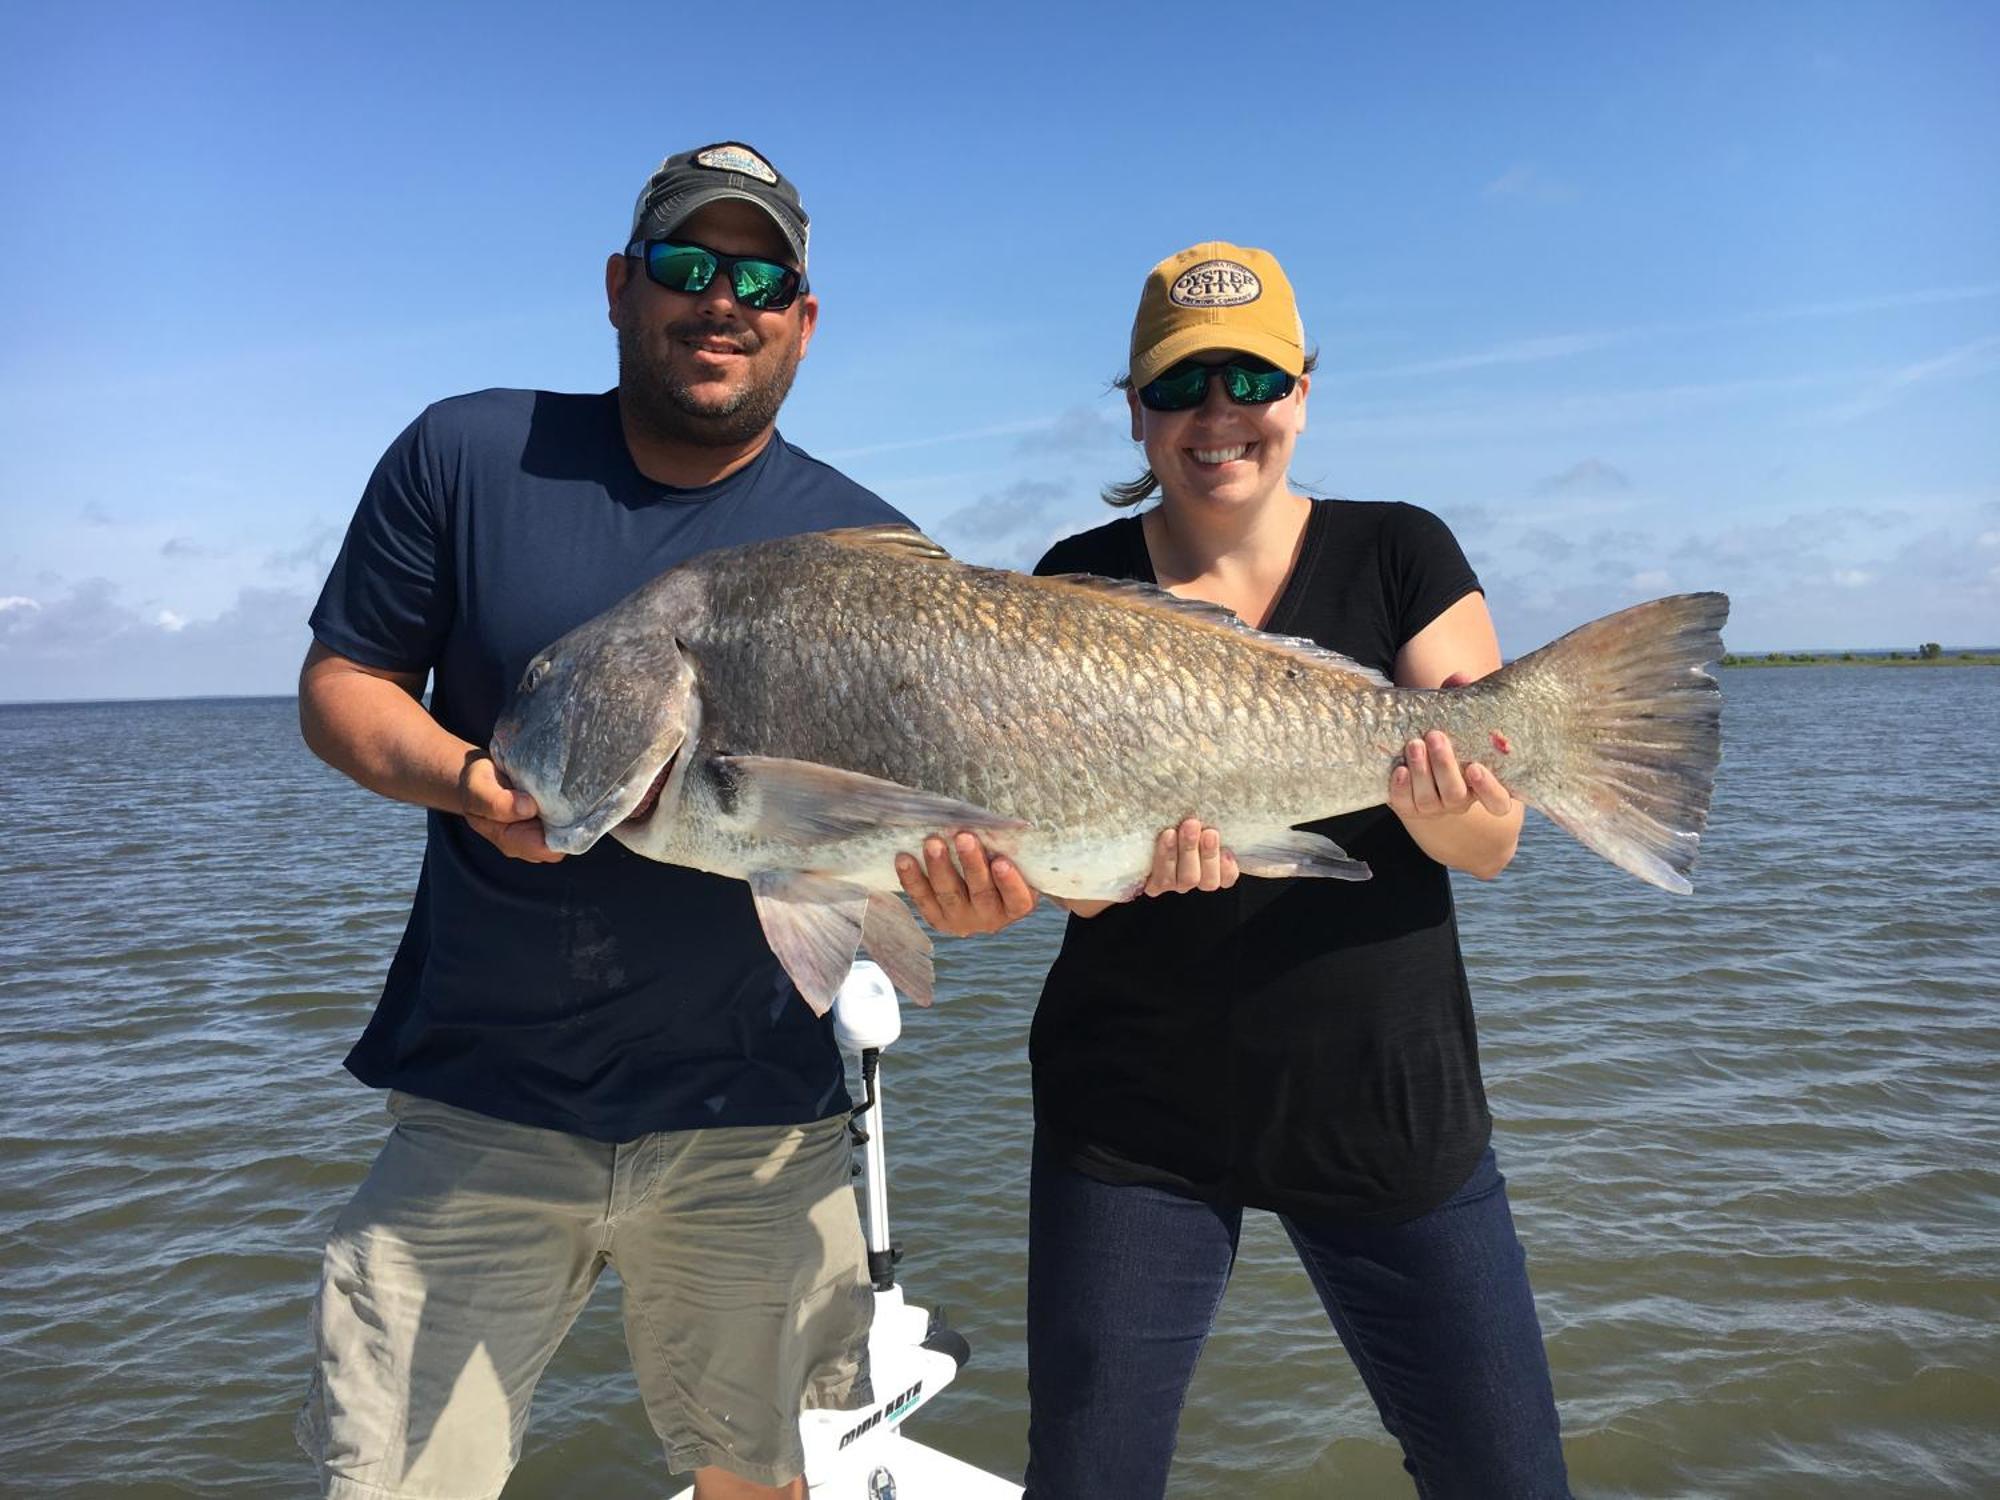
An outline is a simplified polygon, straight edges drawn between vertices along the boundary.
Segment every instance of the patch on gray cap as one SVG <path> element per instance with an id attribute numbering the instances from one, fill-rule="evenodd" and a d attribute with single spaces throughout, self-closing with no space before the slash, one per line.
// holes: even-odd
<path id="1" fill-rule="evenodd" d="M 709 168 L 742 173 L 774 186 L 778 180 L 778 174 L 764 159 L 746 147 L 732 143 L 706 149 L 695 157 L 696 163 Z"/>

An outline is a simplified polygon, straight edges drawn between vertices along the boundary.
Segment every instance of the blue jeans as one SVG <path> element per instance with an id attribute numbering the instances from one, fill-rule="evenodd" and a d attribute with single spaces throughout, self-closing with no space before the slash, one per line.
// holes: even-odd
<path id="1" fill-rule="evenodd" d="M 1279 1217 L 1424 1500 L 1541 1500 L 1569 1496 L 1546 1354 L 1501 1175 L 1489 1148 L 1462 1189 L 1438 1208 L 1404 1224 L 1362 1227 Z M 1150 1187 L 1109 1185 L 1075 1172 L 1038 1138 L 1031 1181 L 1028 1346 L 1031 1407 L 1028 1500 L 1154 1500 L 1163 1495 L 1185 1393 L 1234 1264 L 1242 1212 Z"/>

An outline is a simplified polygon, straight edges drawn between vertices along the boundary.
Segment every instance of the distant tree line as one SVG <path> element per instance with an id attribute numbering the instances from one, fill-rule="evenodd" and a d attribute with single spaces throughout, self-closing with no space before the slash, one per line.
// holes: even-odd
<path id="1" fill-rule="evenodd" d="M 1836 660 L 1851 664 L 1859 659 L 1854 651 L 1842 651 L 1837 657 L 1829 653 L 1798 652 L 1794 653 L 1773 652 L 1763 655 L 1725 654 L 1720 661 L 1721 666 L 1730 666 L 1810 664 Z M 1926 641 L 1909 654 L 1896 649 L 1885 653 L 1888 661 L 1937 661 L 1943 659 L 1944 651 L 1940 643 Z M 1983 660 L 1968 650 L 1956 653 L 1960 661 Z"/>

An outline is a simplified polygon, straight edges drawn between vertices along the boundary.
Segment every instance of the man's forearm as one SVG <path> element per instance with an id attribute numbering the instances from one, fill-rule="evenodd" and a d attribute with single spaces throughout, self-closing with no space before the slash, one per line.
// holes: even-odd
<path id="1" fill-rule="evenodd" d="M 438 725 L 411 690 L 400 681 L 356 670 L 331 658 L 308 662 L 300 683 L 300 722 L 305 741 L 317 756 L 368 789 L 393 799 L 452 812 L 466 811 L 465 787 L 470 765 L 483 751 Z"/>

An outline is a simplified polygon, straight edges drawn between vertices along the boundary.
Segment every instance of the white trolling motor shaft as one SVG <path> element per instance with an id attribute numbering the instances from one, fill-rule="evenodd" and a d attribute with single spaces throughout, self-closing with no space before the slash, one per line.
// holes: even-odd
<path id="1" fill-rule="evenodd" d="M 879 1066 L 880 1052 L 900 1037 L 900 1010 L 893 986 L 879 966 L 868 960 L 857 960 L 836 994 L 833 1007 L 834 1034 L 841 1049 L 860 1058 L 864 1099 L 852 1122 L 862 1148 L 862 1183 L 866 1207 L 864 1230 L 871 1282 L 879 1293 L 893 1288 L 896 1250 L 889 1236 L 886 1161 Z"/>

